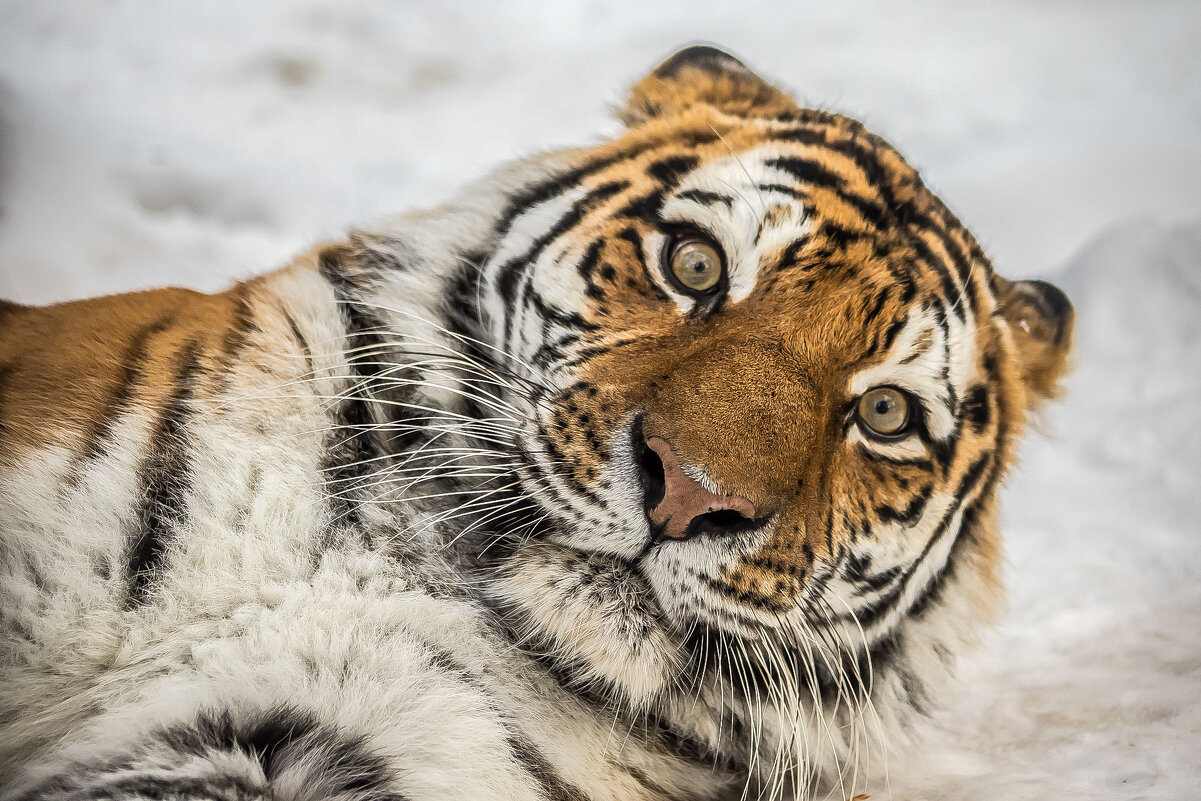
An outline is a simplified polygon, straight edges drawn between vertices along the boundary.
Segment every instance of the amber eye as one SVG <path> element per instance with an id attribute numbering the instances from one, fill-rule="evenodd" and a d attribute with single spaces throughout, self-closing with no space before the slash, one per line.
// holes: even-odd
<path id="1" fill-rule="evenodd" d="M 669 270 L 671 275 L 685 291 L 697 294 L 710 293 L 718 287 L 723 277 L 723 261 L 720 253 L 716 247 L 703 239 L 695 237 L 683 237 L 670 242 L 666 253 Z"/>
<path id="2" fill-rule="evenodd" d="M 911 419 L 910 401 L 904 392 L 893 387 L 880 387 L 869 390 L 861 396 L 856 407 L 857 420 L 872 434 L 886 438 L 896 437 L 905 432 L 909 426 Z"/>

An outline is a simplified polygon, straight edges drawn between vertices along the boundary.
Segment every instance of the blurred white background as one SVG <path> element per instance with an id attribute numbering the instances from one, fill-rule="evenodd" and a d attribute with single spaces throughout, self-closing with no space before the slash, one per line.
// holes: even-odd
<path id="1" fill-rule="evenodd" d="M 902 3 L 514 2 L 263 2 L 212 0 L 196 3 L 0 0 L 0 297 L 39 303 L 162 284 L 211 289 L 273 267 L 316 240 L 396 210 L 435 203 L 498 162 L 542 148 L 591 142 L 616 128 L 610 111 L 633 81 L 680 44 L 701 39 L 720 43 L 808 103 L 857 116 L 894 143 L 975 232 L 1001 272 L 1010 277 L 1042 275 L 1064 286 L 1079 308 L 1078 366 L 1066 402 L 1049 411 L 1006 495 L 1011 608 L 913 756 L 891 759 L 887 780 L 877 771 L 875 796 L 902 799 L 1197 798 L 1201 792 L 1201 258 L 1201 3 L 1105 2 Z"/>

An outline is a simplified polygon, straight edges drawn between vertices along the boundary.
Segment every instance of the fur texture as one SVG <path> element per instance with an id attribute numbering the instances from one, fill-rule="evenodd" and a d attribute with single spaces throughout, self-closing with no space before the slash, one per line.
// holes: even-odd
<path id="1" fill-rule="evenodd" d="M 890 146 L 848 118 L 804 109 L 724 52 L 694 46 L 675 55 L 634 87 L 615 141 L 521 160 L 493 174 L 448 206 L 360 231 L 217 296 L 168 289 L 38 308 L 0 306 L 0 770 L 9 798 L 663 799 L 796 796 L 831 789 L 848 797 L 883 770 L 999 602 L 996 492 L 1030 408 L 1054 393 L 1071 345 L 1072 307 L 1053 286 L 999 278 L 976 243 Z M 691 292 L 672 275 L 672 255 L 682 239 L 713 248 L 723 272 L 711 291 Z M 908 402 L 905 429 L 883 436 L 865 423 L 858 399 L 885 386 Z M 689 525 L 656 526 L 651 510 L 677 487 L 738 503 L 689 511 Z"/>

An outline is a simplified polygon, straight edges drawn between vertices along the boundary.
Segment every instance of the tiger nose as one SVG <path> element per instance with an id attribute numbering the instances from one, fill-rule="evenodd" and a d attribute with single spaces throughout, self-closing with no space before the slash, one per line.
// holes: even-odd
<path id="1" fill-rule="evenodd" d="M 745 498 L 713 493 L 684 472 L 681 462 L 668 441 L 660 437 L 653 436 L 642 441 L 639 468 L 644 494 L 644 507 L 656 540 L 668 539 L 685 540 L 704 533 L 732 533 L 759 527 L 767 521 L 767 516 L 756 520 L 754 505 Z"/>

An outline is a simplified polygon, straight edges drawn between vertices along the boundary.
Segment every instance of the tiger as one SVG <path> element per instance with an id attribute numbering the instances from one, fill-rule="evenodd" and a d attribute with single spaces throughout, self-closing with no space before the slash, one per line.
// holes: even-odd
<path id="1" fill-rule="evenodd" d="M 887 779 L 887 767 L 951 689 L 956 666 L 1003 606 L 997 494 L 1029 417 L 1058 393 L 1071 353 L 1074 310 L 1063 292 L 1045 281 L 1002 279 L 974 238 L 888 143 L 849 117 L 805 106 L 722 49 L 701 44 L 680 49 L 634 84 L 618 113 L 622 130 L 598 145 L 554 150 L 507 163 L 439 207 L 402 214 L 318 245 L 283 267 L 211 295 L 172 287 L 37 307 L 0 305 L 0 791 L 3 799 L 586 800 L 850 797 Z"/>

